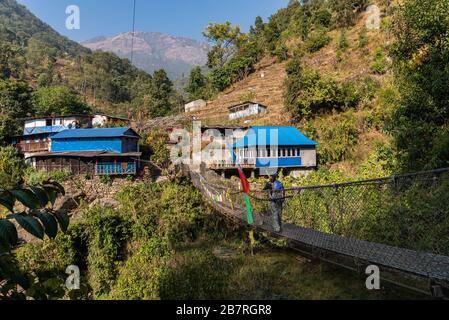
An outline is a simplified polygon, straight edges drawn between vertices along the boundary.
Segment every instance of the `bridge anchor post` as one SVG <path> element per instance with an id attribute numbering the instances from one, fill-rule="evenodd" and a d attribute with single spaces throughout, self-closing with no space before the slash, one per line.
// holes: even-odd
<path id="1" fill-rule="evenodd" d="M 445 285 L 440 282 L 436 280 L 431 280 L 430 283 L 430 292 L 433 298 L 440 299 L 445 299 L 449 298 L 449 286 L 447 285 Z"/>

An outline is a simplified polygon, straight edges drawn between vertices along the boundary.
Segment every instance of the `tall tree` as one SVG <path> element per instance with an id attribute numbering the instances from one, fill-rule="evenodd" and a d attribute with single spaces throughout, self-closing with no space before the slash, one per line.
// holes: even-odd
<path id="1" fill-rule="evenodd" d="M 51 87 L 40 88 L 33 93 L 33 102 L 36 110 L 36 114 L 40 116 L 48 116 L 53 114 L 58 115 L 81 114 L 86 114 L 90 112 L 90 108 L 79 100 L 75 93 L 72 92 L 68 87 L 62 86 L 55 86 Z"/>
<path id="2" fill-rule="evenodd" d="M 367 0 L 331 0 L 331 5 L 333 9 L 336 14 L 336 22 L 338 26 L 343 27 L 347 27 L 353 25 L 356 21 L 356 19 L 361 11 L 367 6 L 368 2 Z"/>
<path id="3" fill-rule="evenodd" d="M 151 117 L 159 117 L 168 115 L 172 111 L 173 107 L 171 99 L 173 92 L 173 84 L 168 77 L 165 71 L 162 69 L 154 72 L 149 95 L 147 98 L 149 107 L 149 113 Z"/>
<path id="4" fill-rule="evenodd" d="M 187 86 L 186 87 L 186 91 L 189 95 L 189 100 L 191 101 L 199 99 L 205 99 L 206 97 L 206 91 L 207 79 L 202 73 L 202 71 L 200 67 L 195 67 L 191 72 L 189 77 Z"/>
<path id="5" fill-rule="evenodd" d="M 262 17 L 258 16 L 257 16 L 255 20 L 254 26 L 251 26 L 250 29 L 250 36 L 257 37 L 263 34 L 263 32 L 265 28 L 265 24 L 263 21 Z"/>
<path id="6" fill-rule="evenodd" d="M 23 51 L 21 47 L 15 34 L 9 30 L 1 26 L 0 27 L 0 78 L 7 79 L 11 77 L 18 78 L 20 73 L 22 72 L 25 67 L 25 60 L 23 57 Z"/>
<path id="7" fill-rule="evenodd" d="M 210 24 L 203 33 L 206 39 L 213 45 L 211 50 L 208 55 L 208 67 L 211 68 L 223 67 L 230 58 L 237 53 L 238 49 L 244 44 L 247 39 L 247 34 L 242 33 L 239 26 L 233 26 L 229 21 L 222 24 Z"/>
<path id="8" fill-rule="evenodd" d="M 393 116 L 389 128 L 394 137 L 400 162 L 405 171 L 449 166 L 449 47 L 447 39 L 449 32 L 449 0 L 408 0 L 400 8 L 394 20 L 396 39 L 392 52 L 394 59 L 395 72 L 399 91 L 401 95 L 398 107 Z"/>
<path id="9" fill-rule="evenodd" d="M 19 119 L 24 117 L 31 116 L 35 113 L 31 101 L 31 88 L 24 82 L 12 80 L 0 80 L 0 144 L 5 144 L 8 137 L 14 135 L 19 134 L 21 130 Z"/>

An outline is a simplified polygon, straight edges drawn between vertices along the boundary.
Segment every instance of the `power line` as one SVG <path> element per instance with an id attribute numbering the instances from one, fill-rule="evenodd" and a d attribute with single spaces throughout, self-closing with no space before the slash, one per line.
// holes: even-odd
<path id="1" fill-rule="evenodd" d="M 133 64 L 134 48 L 134 43 L 135 29 L 136 11 L 136 0 L 133 0 L 133 16 L 132 31 L 132 35 L 131 52 L 131 64 Z"/>

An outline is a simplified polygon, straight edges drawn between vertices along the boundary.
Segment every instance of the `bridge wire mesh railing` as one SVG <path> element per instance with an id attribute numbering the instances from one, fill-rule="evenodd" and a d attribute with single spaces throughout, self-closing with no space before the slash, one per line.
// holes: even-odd
<path id="1" fill-rule="evenodd" d="M 386 178 L 322 186 L 299 187 L 285 190 L 283 214 L 284 221 L 303 227 L 355 239 L 385 244 L 397 247 L 449 256 L 449 169 L 442 169 L 433 171 L 394 176 Z M 267 210 L 267 206 L 259 203 L 268 203 L 271 195 L 265 191 L 255 191 L 252 195 L 253 202 L 263 210 Z"/>
<path id="2" fill-rule="evenodd" d="M 317 248 L 311 247 L 313 253 L 331 246 L 330 250 L 353 258 L 352 265 L 358 266 L 364 260 L 376 263 L 388 268 L 394 273 L 383 274 L 383 280 L 414 291 L 427 294 L 429 286 L 449 288 L 448 227 L 449 211 L 448 195 L 449 187 L 449 169 L 332 185 L 302 187 L 285 190 L 284 218 L 287 222 L 304 228 L 293 228 L 297 234 L 287 236 L 298 241 L 305 237 L 307 243 L 317 242 Z M 206 197 L 216 209 L 234 219 L 246 221 L 245 205 L 238 180 L 226 180 L 207 170 L 204 174 L 191 172 L 192 182 Z M 255 223 L 262 221 L 269 224 L 270 193 L 266 191 L 253 191 L 251 195 L 255 213 Z M 347 267 L 351 265 L 350 261 L 327 257 L 323 260 Z M 332 238 L 332 234 L 342 236 L 344 238 Z M 364 243 L 349 238 L 369 241 Z M 321 235 L 312 230 L 323 231 Z M 323 240 L 327 245 L 320 247 Z M 311 241 L 310 237 L 318 239 Z M 420 278 L 414 278 L 417 274 Z"/>
<path id="3" fill-rule="evenodd" d="M 417 251 L 449 256 L 449 169 L 438 170 L 395 176 L 384 178 L 329 185 L 298 187 L 285 190 L 283 213 L 283 221 L 298 226 L 350 238 L 369 241 Z M 231 212 L 245 218 L 244 210 L 245 206 L 238 180 L 226 180 L 211 172 L 196 175 L 199 185 L 217 204 Z M 268 191 L 256 190 L 251 193 L 256 223 L 270 215 L 270 202 L 272 198 Z"/>

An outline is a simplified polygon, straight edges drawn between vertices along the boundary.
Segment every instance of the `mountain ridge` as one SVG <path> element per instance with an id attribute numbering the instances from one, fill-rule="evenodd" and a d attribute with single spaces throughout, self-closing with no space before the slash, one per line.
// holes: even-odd
<path id="1" fill-rule="evenodd" d="M 199 41 L 185 37 L 175 36 L 159 32 L 152 32 L 136 31 L 134 34 L 134 43 L 133 62 L 135 66 L 152 74 L 156 70 L 161 69 L 165 69 L 172 80 L 176 80 L 189 73 L 192 68 L 196 66 L 203 66 L 207 61 L 207 53 L 209 49 L 208 45 Z M 133 32 L 124 32 L 108 37 L 101 36 L 81 42 L 80 44 L 94 51 L 101 51 L 112 52 L 122 58 L 131 58 Z"/>

